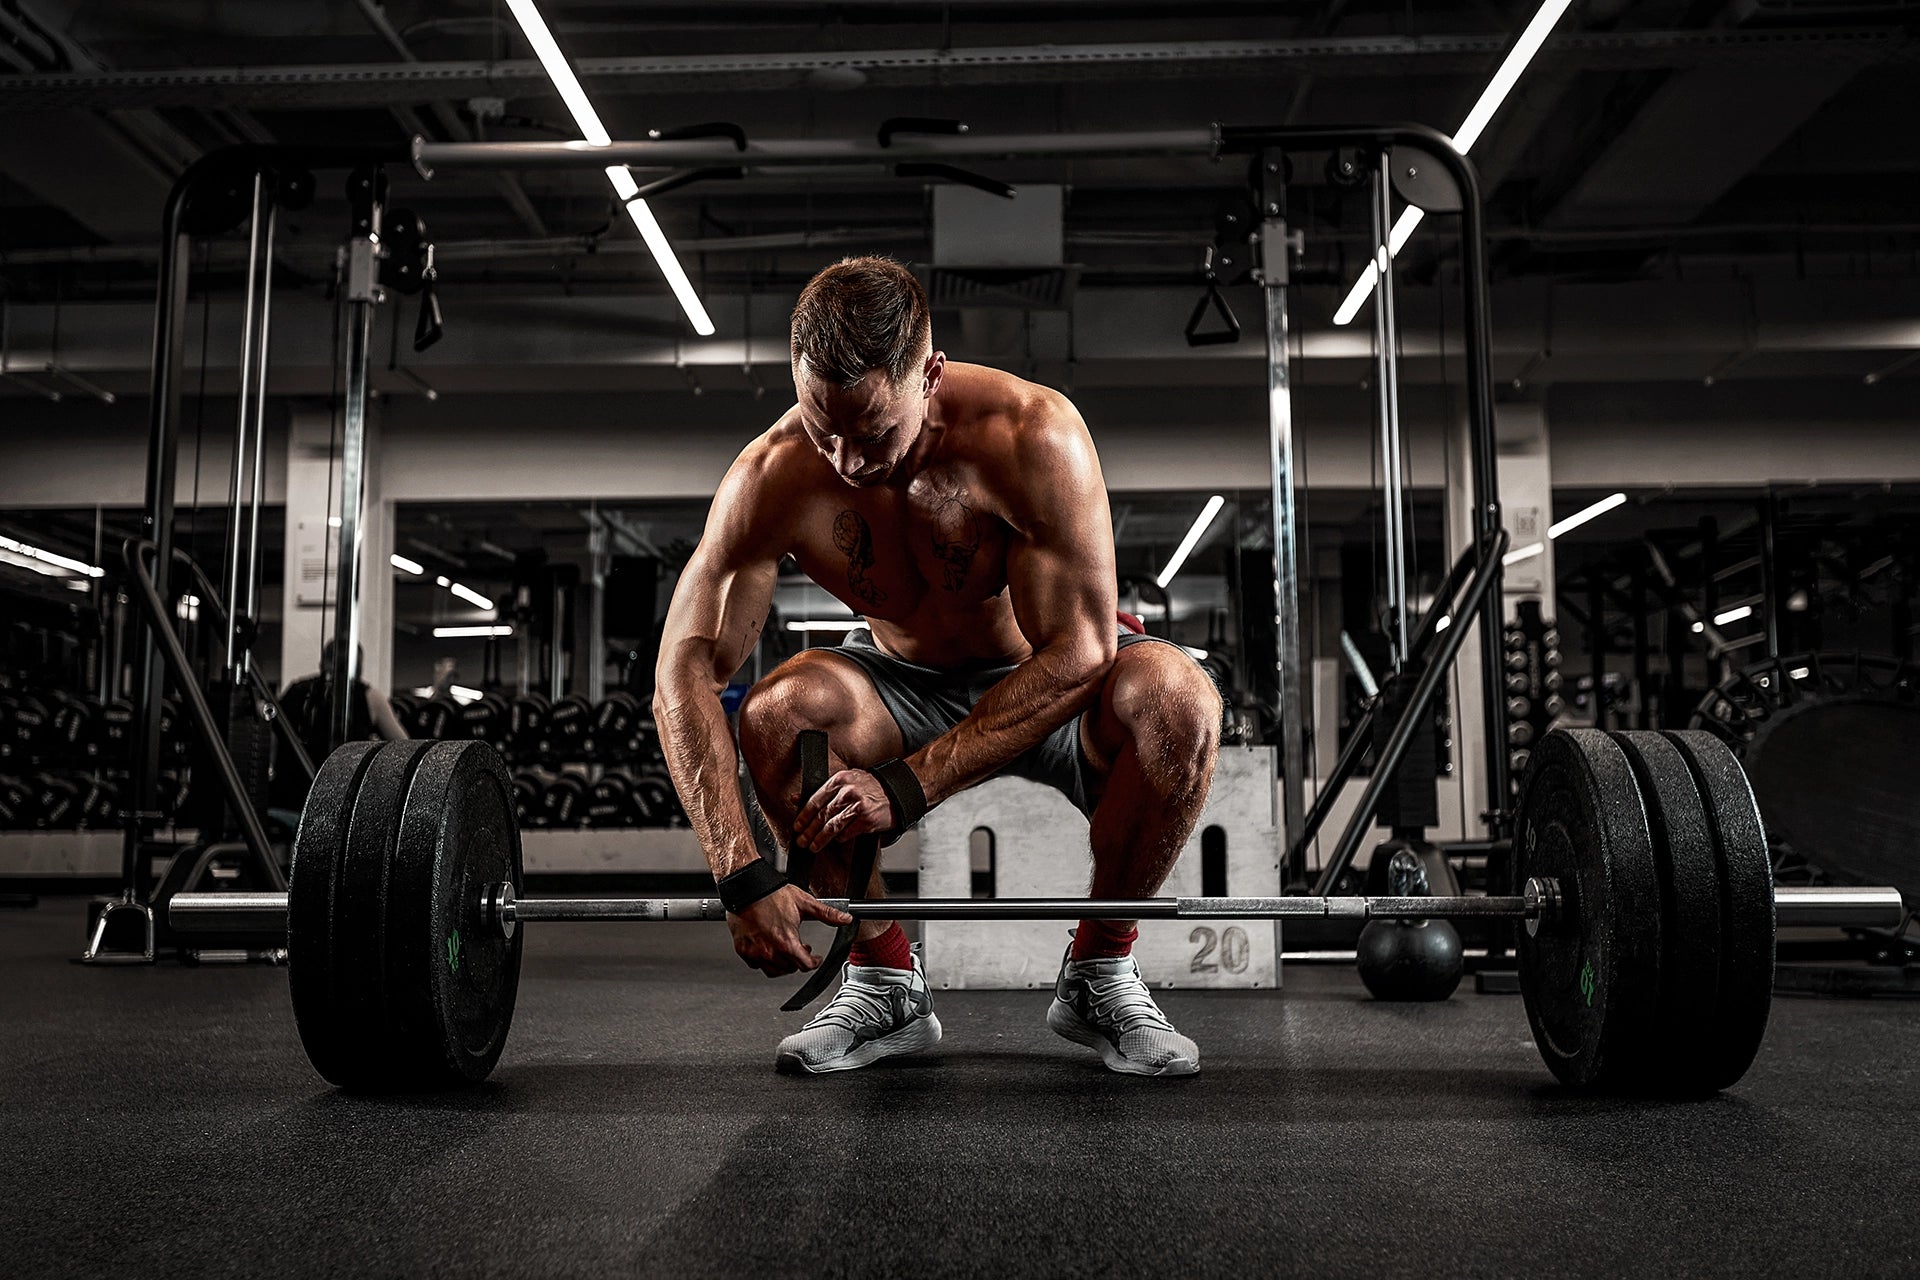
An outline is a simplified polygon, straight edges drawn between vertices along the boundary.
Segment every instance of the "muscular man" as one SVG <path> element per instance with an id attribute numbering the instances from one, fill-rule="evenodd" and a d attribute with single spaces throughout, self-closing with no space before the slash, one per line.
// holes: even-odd
<path id="1" fill-rule="evenodd" d="M 718 695 L 756 646 L 783 556 L 867 621 L 839 647 L 808 649 L 757 683 L 739 712 L 739 745 L 774 830 L 817 856 L 812 886 L 823 896 L 884 896 L 878 871 L 866 886 L 847 886 L 852 839 L 896 827 L 895 805 L 876 768 L 905 796 L 917 785 L 928 806 L 1003 771 L 1057 787 L 1090 817 L 1092 897 L 1150 897 L 1162 886 L 1205 801 L 1217 749 L 1220 700 L 1207 674 L 1178 647 L 1118 628 L 1111 517 L 1098 458 L 1083 420 L 1064 396 L 994 369 L 950 362 L 933 347 L 928 302 L 913 275 L 888 259 L 856 257 L 823 270 L 800 295 L 790 331 L 798 403 L 739 455 L 717 491 L 702 539 L 674 592 L 657 667 L 656 718 L 674 781 L 724 896 L 737 953 L 772 977 L 820 964 L 799 933 L 802 919 L 849 923 L 802 887 L 777 882 L 757 853 L 735 780 L 734 742 Z M 775 1064 L 783 1071 L 832 1072 L 931 1047 L 942 1035 L 918 958 L 896 922 L 864 921 L 838 994 L 805 1028 L 781 1042 Z M 1046 1021 L 1059 1034 L 1097 1050 L 1114 1071 L 1178 1076 L 1198 1070 L 1198 1048 L 1158 1010 L 1130 955 L 1135 922 L 1083 920 L 1071 938 Z M 802 805 L 796 741 L 804 729 L 827 731 L 833 771 L 825 788 Z"/>

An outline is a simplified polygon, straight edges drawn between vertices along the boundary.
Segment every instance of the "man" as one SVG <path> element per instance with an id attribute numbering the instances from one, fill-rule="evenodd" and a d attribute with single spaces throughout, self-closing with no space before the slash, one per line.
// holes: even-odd
<path id="1" fill-rule="evenodd" d="M 279 696 L 281 709 L 317 767 L 328 756 L 332 733 L 332 682 L 337 639 L 324 643 L 319 673 L 291 682 Z M 349 741 L 369 740 L 398 741 L 410 737 L 394 715 L 387 694 L 356 677 L 349 705 L 350 724 Z M 273 805 L 297 815 L 305 803 L 309 782 L 289 759 L 276 764 L 273 777 Z M 365 654 L 363 645 L 357 649 L 357 670 L 365 671 Z"/>
<path id="2" fill-rule="evenodd" d="M 840 647 L 807 649 L 757 683 L 739 712 L 739 745 L 774 830 L 817 855 L 812 886 L 822 896 L 885 896 L 877 869 L 866 886 L 846 886 L 853 839 L 896 830 L 951 795 L 1002 771 L 1056 786 L 1090 817 L 1093 897 L 1152 897 L 1169 873 L 1204 804 L 1216 753 L 1221 704 L 1208 675 L 1178 647 L 1119 630 L 1111 516 L 1098 459 L 1085 424 L 1064 396 L 994 369 L 949 362 L 933 346 L 927 300 L 911 273 L 885 258 L 852 258 L 825 269 L 801 293 L 790 328 L 797 404 L 740 454 L 717 490 L 702 540 L 678 583 L 664 628 L 654 708 L 671 774 L 727 904 L 737 953 L 770 977 L 818 967 L 800 921 L 850 922 L 801 887 L 781 882 L 756 852 L 735 780 L 734 743 L 718 694 L 755 648 L 784 556 L 868 621 Z M 863 921 L 839 994 L 803 1030 L 781 1042 L 776 1067 L 801 1073 L 842 1070 L 932 1046 L 942 1035 L 918 958 L 895 922 Z M 1087 920 L 1074 933 L 1046 1020 L 1061 1035 L 1099 1050 L 1110 1069 L 1147 1076 L 1193 1074 L 1200 1054 L 1158 1010 L 1130 955 L 1135 922 Z M 796 740 L 804 729 L 827 731 L 833 771 L 825 788 L 802 805 Z"/>

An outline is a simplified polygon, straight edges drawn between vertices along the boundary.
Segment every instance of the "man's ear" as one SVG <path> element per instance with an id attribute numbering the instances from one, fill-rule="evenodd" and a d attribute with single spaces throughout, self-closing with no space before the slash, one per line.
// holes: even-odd
<path id="1" fill-rule="evenodd" d="M 936 349 L 929 354 L 924 366 L 924 393 L 928 398 L 934 394 L 943 378 L 946 360 L 944 352 Z"/>

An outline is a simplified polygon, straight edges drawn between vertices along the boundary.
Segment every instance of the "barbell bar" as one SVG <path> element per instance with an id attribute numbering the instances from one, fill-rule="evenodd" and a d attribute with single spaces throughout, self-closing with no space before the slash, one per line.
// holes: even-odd
<path id="1" fill-rule="evenodd" d="M 1561 889 L 1551 877 L 1535 877 L 1520 896 L 1342 897 L 1175 897 L 1137 900 L 1054 898 L 854 900 L 822 897 L 822 904 L 858 918 L 918 920 L 1006 920 L 1291 918 L 1418 919 L 1509 918 L 1537 926 L 1558 917 Z M 508 938 L 521 922 L 662 922 L 723 920 L 726 912 L 719 898 L 517 897 L 504 881 L 483 892 L 480 913 Z M 1778 927 L 1833 926 L 1860 929 L 1898 929 L 1907 915 L 1900 891 L 1888 887 L 1781 886 L 1774 891 Z M 168 923 L 181 932 L 273 932 L 286 927 L 288 894 L 274 892 L 177 893 L 167 904 Z"/>

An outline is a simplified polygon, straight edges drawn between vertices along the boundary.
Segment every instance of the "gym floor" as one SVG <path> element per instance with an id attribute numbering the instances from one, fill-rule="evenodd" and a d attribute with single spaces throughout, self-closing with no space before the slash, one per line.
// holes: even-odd
<path id="1" fill-rule="evenodd" d="M 1376 1006 L 1346 966 L 1290 966 L 1285 993 L 1168 993 L 1163 1005 L 1206 1053 L 1199 1077 L 1167 1081 L 1118 1077 L 1044 1028 L 1045 992 L 937 994 L 947 1038 L 934 1056 L 813 1080 L 774 1075 L 772 1045 L 801 1019 L 775 1009 L 788 989 L 740 969 L 718 927 L 551 926 L 531 933 L 513 1037 L 493 1079 L 472 1094 L 387 1100 L 341 1096 L 310 1072 L 291 1021 L 284 970 L 262 967 L 88 969 L 68 962 L 81 941 L 82 900 L 56 898 L 0 917 L 5 1043 L 0 1055 L 0 1184 L 7 1276 L 589 1276 L 1262 1275 L 1329 1276 L 1916 1275 L 1920 1266 L 1912 1209 L 1920 1181 L 1920 1024 L 1904 1002 L 1779 999 L 1758 1063 L 1731 1093 L 1692 1104 L 1577 1098 L 1553 1086 L 1532 1045 L 1519 997 L 1460 994 L 1441 1006 Z"/>

